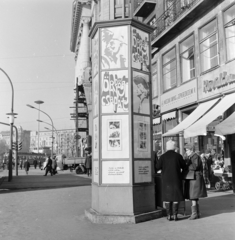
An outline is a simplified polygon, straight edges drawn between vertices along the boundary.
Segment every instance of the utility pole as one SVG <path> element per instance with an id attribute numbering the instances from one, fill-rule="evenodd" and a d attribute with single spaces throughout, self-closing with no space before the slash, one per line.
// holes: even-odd
<path id="1" fill-rule="evenodd" d="M 78 128 L 78 78 L 76 81 L 76 94 L 75 107 L 75 111 L 76 115 L 75 122 L 76 122 L 75 124 L 76 128 L 75 133 L 76 144 L 75 149 L 76 153 L 76 157 L 78 157 L 78 133 L 79 135 Z"/>

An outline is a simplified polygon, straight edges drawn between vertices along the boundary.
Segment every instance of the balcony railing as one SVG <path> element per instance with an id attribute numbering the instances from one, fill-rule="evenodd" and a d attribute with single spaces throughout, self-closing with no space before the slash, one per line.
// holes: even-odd
<path id="1" fill-rule="evenodd" d="M 156 21 L 153 26 L 155 28 L 151 36 L 151 39 L 152 41 L 159 36 L 162 32 L 168 28 L 170 28 L 170 26 L 174 24 L 174 22 L 178 20 L 181 16 L 192 9 L 197 3 L 201 1 L 202 0 L 170 0 L 172 1 L 168 1 L 168 6 L 166 10 Z"/>

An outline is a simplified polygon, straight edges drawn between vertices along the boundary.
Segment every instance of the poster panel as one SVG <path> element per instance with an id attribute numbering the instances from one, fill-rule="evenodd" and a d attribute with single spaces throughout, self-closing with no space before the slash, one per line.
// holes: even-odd
<path id="1" fill-rule="evenodd" d="M 94 76 L 98 73 L 99 63 L 98 65 L 99 61 L 99 36 L 98 38 L 99 34 L 99 31 L 97 31 L 97 32 L 93 39 L 92 40 L 92 76 Z"/>
<path id="2" fill-rule="evenodd" d="M 98 115 L 99 111 L 99 87 L 98 83 L 99 85 L 98 81 L 99 75 L 97 74 L 93 79 L 93 85 L 92 83 L 93 90 L 92 94 L 93 104 L 93 115 L 94 117 Z"/>
<path id="3" fill-rule="evenodd" d="M 103 28 L 101 31 L 102 38 L 101 49 L 101 66 L 102 70 L 114 68 L 127 68 L 129 60 L 128 59 L 128 27 L 126 26 L 119 26 L 121 27 Z"/>
<path id="4" fill-rule="evenodd" d="M 134 161 L 134 179 L 135 183 L 150 182 L 152 181 L 151 172 L 151 161 Z"/>
<path id="5" fill-rule="evenodd" d="M 102 72 L 102 91 L 101 95 L 102 113 L 119 113 L 128 112 L 129 102 L 128 90 L 129 86 L 128 79 L 128 71 L 126 70 L 123 70 L 119 71 L 108 71 Z"/>
<path id="6" fill-rule="evenodd" d="M 145 74 L 139 72 L 133 71 L 133 112 L 137 113 L 146 114 L 150 114 L 150 91 L 149 76 Z"/>
<path id="7" fill-rule="evenodd" d="M 99 124 L 98 117 L 94 119 L 93 122 L 93 142 L 94 140 L 93 145 L 94 146 L 93 149 L 94 149 L 93 152 L 93 159 L 99 159 Z"/>
<path id="8" fill-rule="evenodd" d="M 141 116 L 137 115 L 134 115 L 134 128 L 133 126 L 134 132 L 134 157 L 137 158 L 151 158 L 151 154 L 150 133 L 150 117 Z"/>
<path id="9" fill-rule="evenodd" d="M 107 158 L 112 159 L 129 158 L 129 119 L 128 115 L 113 115 L 111 116 L 102 116 L 102 157 L 103 159 Z"/>
<path id="10" fill-rule="evenodd" d="M 93 161 L 93 171 L 92 169 L 93 175 L 93 180 L 95 183 L 99 183 L 99 162 L 97 161 Z"/>
<path id="11" fill-rule="evenodd" d="M 129 165 L 129 161 L 102 161 L 102 184 L 127 184 L 130 182 Z"/>
<path id="12" fill-rule="evenodd" d="M 146 33 L 140 30 L 133 27 L 132 28 L 132 67 L 144 71 L 150 71 L 150 64 L 149 47 L 150 43 L 149 42 L 149 34 Z"/>

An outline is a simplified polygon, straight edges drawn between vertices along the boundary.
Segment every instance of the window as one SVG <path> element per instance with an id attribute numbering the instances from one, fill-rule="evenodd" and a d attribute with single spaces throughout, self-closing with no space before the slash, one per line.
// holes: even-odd
<path id="1" fill-rule="evenodd" d="M 180 60 L 181 70 L 182 82 L 186 82 L 186 81 L 195 77 L 195 68 L 194 49 L 194 37 L 193 35 L 189 37 L 181 43 L 180 44 Z"/>
<path id="2" fill-rule="evenodd" d="M 157 81 L 158 83 L 157 78 L 157 62 L 154 62 L 152 65 L 152 74 L 153 72 L 152 79 L 152 98 L 156 97 L 158 95 L 157 90 Z"/>
<path id="3" fill-rule="evenodd" d="M 174 48 L 168 52 L 164 55 L 163 56 L 163 87 L 164 91 L 169 89 L 175 86 L 176 86 L 176 57 L 175 48 Z"/>
<path id="4" fill-rule="evenodd" d="M 124 15 L 126 19 L 127 18 L 130 16 L 130 0 L 114 0 L 114 18 L 117 19 L 122 18 Z M 123 9 L 123 3 L 125 7 Z"/>
<path id="5" fill-rule="evenodd" d="M 235 5 L 232 6 L 224 12 L 224 22 L 226 42 L 227 60 L 230 60 L 235 58 Z"/>
<path id="6" fill-rule="evenodd" d="M 217 20 L 215 19 L 203 27 L 199 30 L 200 50 L 201 64 L 201 68 L 202 72 L 206 71 L 218 65 L 219 63 L 218 43 Z"/>

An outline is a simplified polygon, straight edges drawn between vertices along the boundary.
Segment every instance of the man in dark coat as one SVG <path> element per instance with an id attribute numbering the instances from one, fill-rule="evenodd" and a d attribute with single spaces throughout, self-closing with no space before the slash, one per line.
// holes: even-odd
<path id="1" fill-rule="evenodd" d="M 173 216 L 175 221 L 177 220 L 177 216 L 178 212 L 179 204 L 180 201 L 184 201 L 183 190 L 183 184 L 181 171 L 186 168 L 186 164 L 181 154 L 175 152 L 175 141 L 169 140 L 166 144 L 166 153 L 162 154 L 160 158 L 156 164 L 156 170 L 162 170 L 161 174 L 162 176 L 162 200 L 165 201 L 165 205 L 167 212 L 167 218 L 169 221 L 173 219 L 171 218 L 172 214 L 173 209 Z"/>
<path id="2" fill-rule="evenodd" d="M 49 155 L 48 160 L 48 161 L 44 169 L 46 169 L 45 175 L 43 176 L 47 176 L 47 173 L 50 172 L 51 176 L 53 176 L 52 167 L 52 160 Z"/>
<path id="3" fill-rule="evenodd" d="M 27 175 L 28 175 L 28 173 L 30 166 L 30 162 L 29 164 L 27 157 L 24 163 L 24 168 Z"/>

